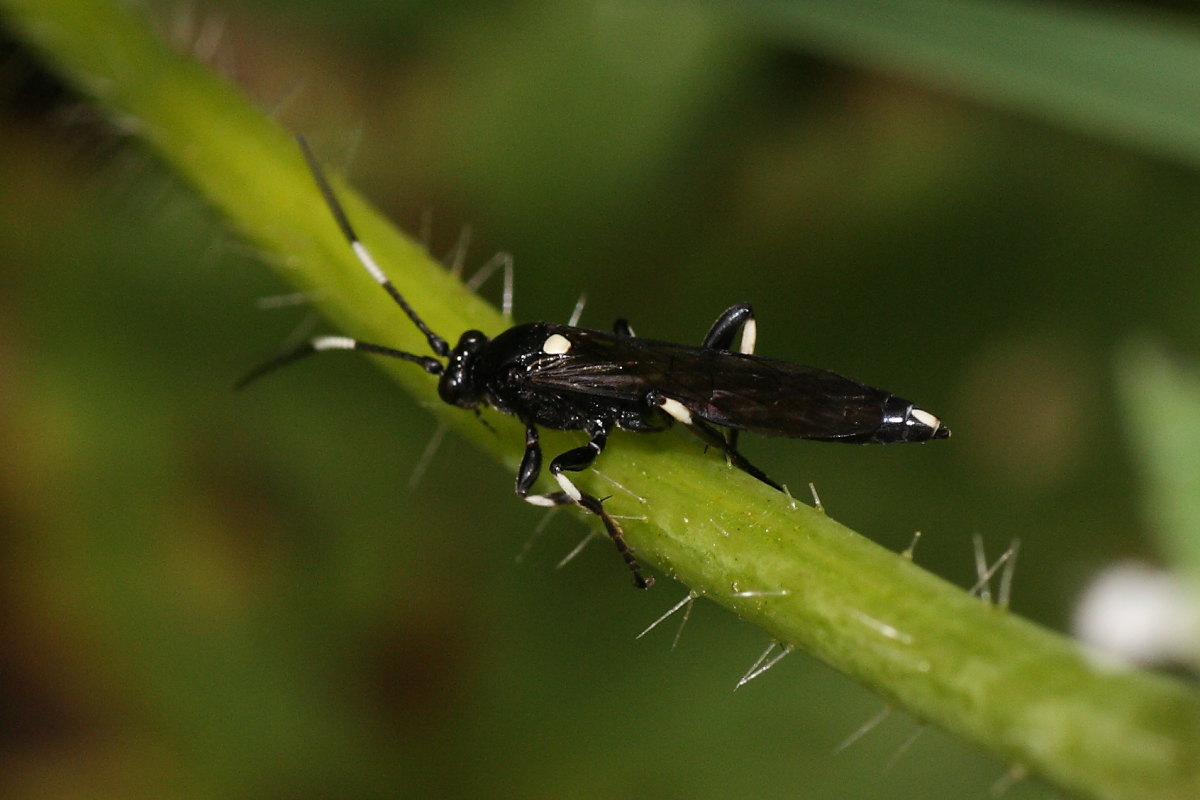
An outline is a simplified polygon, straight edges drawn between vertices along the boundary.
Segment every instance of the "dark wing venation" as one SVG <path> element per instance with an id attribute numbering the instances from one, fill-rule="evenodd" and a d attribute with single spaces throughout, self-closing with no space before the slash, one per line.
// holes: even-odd
<path id="1" fill-rule="evenodd" d="M 627 337 L 619 337 L 603 332 L 548 324 L 547 331 L 567 336 L 572 345 L 566 354 L 540 360 L 528 369 L 525 378 L 531 385 L 569 396 L 573 395 L 605 399 L 618 403 L 638 403 L 648 391 L 660 386 L 665 377 L 664 368 L 667 364 L 656 351 L 646 347 L 647 340 Z"/>
<path id="2" fill-rule="evenodd" d="M 558 393 L 608 399 L 620 405 L 639 402 L 652 388 L 685 405 L 694 415 L 713 424 L 774 436 L 815 439 L 838 439 L 863 435 L 877 429 L 883 420 L 883 404 L 891 395 L 825 370 L 778 360 L 637 338 L 623 338 L 600 332 L 562 327 L 557 330 L 573 343 L 567 355 L 540 363 L 526 376 L 532 384 Z"/>

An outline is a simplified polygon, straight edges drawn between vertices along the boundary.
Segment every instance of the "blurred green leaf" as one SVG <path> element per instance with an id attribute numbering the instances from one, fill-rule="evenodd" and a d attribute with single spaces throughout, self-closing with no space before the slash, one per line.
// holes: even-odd
<path id="1" fill-rule="evenodd" d="M 1159 346 L 1147 341 L 1132 341 L 1120 350 L 1116 363 L 1117 384 L 1128 423 L 1128 438 L 1144 480 L 1145 510 L 1163 549 L 1176 569 L 1200 582 L 1200 368 L 1174 360 Z"/>
<path id="2" fill-rule="evenodd" d="M 728 11 L 731 20 L 750 25 L 764 37 L 870 69 L 889 72 L 990 105 L 1008 109 L 1194 167 L 1200 166 L 1200 34 L 1192 20 L 1136 5 L 974 0 L 848 0 L 808 0 L 804 2 L 764 1 L 712 4 Z"/>

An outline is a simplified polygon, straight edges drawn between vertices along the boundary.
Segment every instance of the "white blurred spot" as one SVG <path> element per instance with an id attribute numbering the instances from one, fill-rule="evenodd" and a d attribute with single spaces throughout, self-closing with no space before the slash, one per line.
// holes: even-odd
<path id="1" fill-rule="evenodd" d="M 1156 664 L 1169 662 L 1197 664 L 1200 653 L 1200 595 L 1174 575 L 1136 563 L 1128 563 L 1110 568 L 1093 580 L 1077 606 L 1073 622 L 1074 633 L 1083 641 L 1106 653 L 1136 664 Z"/>

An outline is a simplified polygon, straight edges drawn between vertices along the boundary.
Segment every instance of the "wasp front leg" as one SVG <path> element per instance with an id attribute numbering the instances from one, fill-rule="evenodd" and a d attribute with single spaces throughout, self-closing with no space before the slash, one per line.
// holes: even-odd
<path id="1" fill-rule="evenodd" d="M 605 447 L 608 433 L 608 425 L 596 425 L 589 432 L 591 437 L 587 445 L 567 451 L 552 459 L 549 470 L 562 491 L 543 494 L 528 494 L 540 471 L 542 456 L 537 428 L 529 424 L 526 429 L 526 447 L 517 478 L 516 493 L 531 504 L 547 507 L 569 504 L 575 504 L 598 516 L 633 575 L 635 585 L 640 588 L 649 588 L 655 579 L 643 576 L 640 566 L 624 538 L 622 529 L 605 509 L 600 499 L 579 489 L 564 472 L 584 470 L 590 466 Z"/>
<path id="2" fill-rule="evenodd" d="M 516 492 L 518 496 L 535 505 L 557 505 L 557 503 L 546 503 L 538 501 L 543 495 L 530 496 L 529 492 L 541 471 L 542 457 L 537 429 L 532 425 L 527 425 L 525 449 L 516 480 Z"/>

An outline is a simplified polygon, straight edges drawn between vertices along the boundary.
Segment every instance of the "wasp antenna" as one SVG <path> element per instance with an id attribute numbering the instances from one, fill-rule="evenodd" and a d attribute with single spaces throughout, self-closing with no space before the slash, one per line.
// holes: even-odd
<path id="1" fill-rule="evenodd" d="M 385 346 L 369 343 L 343 336 L 319 336 L 294 349 L 269 360 L 252 370 L 235 384 L 235 389 L 241 389 L 265 375 L 300 359 L 320 352 L 340 350 L 352 350 L 390 357 L 418 364 L 428 373 L 435 375 L 441 375 L 445 367 L 437 359 L 397 350 Z"/>
<path id="2" fill-rule="evenodd" d="M 426 338 L 432 351 L 440 357 L 447 357 L 450 352 L 449 343 L 430 329 L 390 281 L 358 237 L 307 141 L 302 135 L 297 135 L 297 141 L 317 185 L 340 230 L 361 264 L 377 283 L 389 294 Z"/>
<path id="3" fill-rule="evenodd" d="M 257 366 L 237 381 L 234 386 L 235 390 L 240 390 L 267 374 L 307 356 L 314 354 L 316 350 L 310 341 L 301 346 L 273 358 Z"/>

